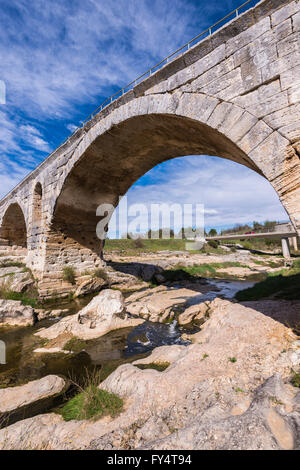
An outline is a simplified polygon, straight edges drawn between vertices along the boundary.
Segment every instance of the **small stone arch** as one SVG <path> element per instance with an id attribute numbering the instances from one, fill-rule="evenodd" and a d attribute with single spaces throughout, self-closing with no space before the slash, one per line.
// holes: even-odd
<path id="1" fill-rule="evenodd" d="M 27 229 L 24 215 L 22 209 L 18 203 L 12 203 L 7 209 L 2 220 L 2 223 L 0 233 L 0 238 L 7 241 L 9 246 L 16 246 L 24 248 L 27 248 Z"/>

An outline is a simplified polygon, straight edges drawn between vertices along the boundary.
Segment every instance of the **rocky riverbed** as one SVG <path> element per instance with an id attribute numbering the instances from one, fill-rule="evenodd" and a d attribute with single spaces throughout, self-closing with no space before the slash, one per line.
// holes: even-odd
<path id="1" fill-rule="evenodd" d="M 140 256 L 138 263 L 130 257 L 111 255 L 107 261 L 106 278 L 101 291 L 88 297 L 53 307 L 25 306 L 19 301 L 2 299 L 0 307 L 0 338 L 8 341 L 10 363 L 0 367 L 0 397 L 3 403 L 0 412 L 0 449 L 7 449 L 295 449 L 300 448 L 300 397 L 297 379 L 300 365 L 300 301 L 268 299 L 239 303 L 234 299 L 236 292 L 254 284 L 255 278 L 282 268 L 282 259 L 275 256 L 261 258 L 242 250 L 219 255 L 213 255 L 164 252 Z M 103 371 L 98 388 L 123 400 L 123 407 L 117 416 L 106 415 L 92 419 L 64 421 L 59 410 L 59 403 L 68 401 L 68 372 L 93 366 Z M 95 290 L 95 277 L 89 274 L 83 282 L 85 293 Z M 206 268 L 212 277 L 202 276 Z M 17 362 L 13 367 L 13 356 Z"/>

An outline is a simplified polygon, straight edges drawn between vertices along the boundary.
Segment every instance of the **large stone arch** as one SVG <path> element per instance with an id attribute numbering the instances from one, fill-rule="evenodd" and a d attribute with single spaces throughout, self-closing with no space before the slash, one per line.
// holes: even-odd
<path id="1" fill-rule="evenodd" d="M 17 246 L 21 248 L 27 248 L 27 228 L 25 219 L 23 211 L 20 205 L 16 201 L 8 206 L 6 210 L 2 219 L 0 231 L 0 238 L 8 242 L 8 246 Z"/>
<path id="2" fill-rule="evenodd" d="M 96 225 L 99 220 L 96 216 L 96 210 L 99 204 L 106 203 L 117 204 L 120 196 L 124 195 L 133 183 L 153 167 L 162 162 L 175 157 L 193 154 L 203 155 L 213 155 L 228 159 L 244 165 L 267 178 L 274 187 L 291 218 L 295 220 L 295 215 L 281 192 L 280 182 L 288 167 L 299 165 L 297 154 L 293 154 L 288 141 L 265 123 L 263 119 L 259 119 L 240 106 L 200 93 L 187 93 L 177 92 L 143 96 L 132 101 L 113 111 L 90 128 L 69 160 L 56 192 L 57 197 L 52 200 L 53 206 L 46 251 L 46 275 L 58 270 L 66 264 L 70 264 L 83 271 L 100 263 L 99 257 L 101 246 L 96 234 Z"/>

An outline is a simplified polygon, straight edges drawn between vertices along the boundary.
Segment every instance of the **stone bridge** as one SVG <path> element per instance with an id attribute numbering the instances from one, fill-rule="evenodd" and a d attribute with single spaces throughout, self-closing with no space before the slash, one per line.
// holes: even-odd
<path id="1" fill-rule="evenodd" d="M 169 159 L 192 154 L 219 156 L 242 164 L 264 176 L 275 189 L 296 230 L 300 236 L 300 5 L 298 0 L 264 0 L 173 60 L 102 110 L 51 155 L 0 202 L 0 236 L 3 244 L 21 246 L 26 252 L 28 265 L 38 278 L 41 295 L 47 296 L 52 291 L 63 292 L 67 287 L 62 280 L 63 266 L 71 265 L 80 273 L 100 265 L 101 244 L 96 235 L 96 209 L 101 202 L 117 204 L 120 196 L 125 194 L 135 181 L 157 164 Z"/>

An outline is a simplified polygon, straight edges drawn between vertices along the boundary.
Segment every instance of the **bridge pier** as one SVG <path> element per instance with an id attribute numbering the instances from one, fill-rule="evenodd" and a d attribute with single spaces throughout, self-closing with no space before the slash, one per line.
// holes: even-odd
<path id="1" fill-rule="evenodd" d="M 289 239 L 287 238 L 282 238 L 282 242 L 281 240 L 282 246 L 282 250 L 283 256 L 285 259 L 289 259 L 291 257 L 289 245 Z"/>
<path id="2" fill-rule="evenodd" d="M 298 248 L 297 237 L 292 237 L 294 238 L 289 238 L 289 240 L 290 248 L 296 251 L 298 250 Z"/>

